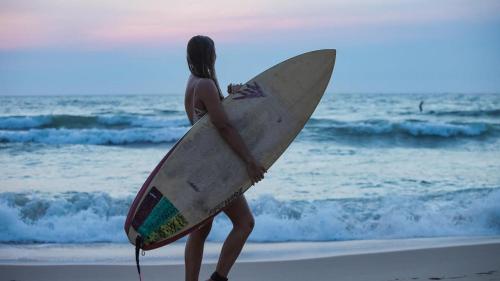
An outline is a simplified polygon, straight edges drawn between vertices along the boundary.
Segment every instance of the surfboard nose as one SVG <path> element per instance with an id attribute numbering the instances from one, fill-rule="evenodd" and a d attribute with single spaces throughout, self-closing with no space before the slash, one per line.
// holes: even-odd
<path id="1" fill-rule="evenodd" d="M 262 79 L 261 83 L 264 87 L 269 88 L 274 95 L 280 98 L 282 102 L 290 104 L 290 108 L 293 108 L 292 104 L 301 104 L 300 108 L 296 108 L 299 112 L 308 111 L 312 112 L 323 95 L 332 75 L 336 57 L 336 49 L 322 49 L 305 53 L 291 58 L 267 70 L 265 75 L 261 74 L 261 77 L 256 77 L 256 81 Z"/>
<path id="2" fill-rule="evenodd" d="M 323 49 L 319 50 L 308 52 L 291 59 L 291 60 L 295 59 L 302 59 L 308 62 L 309 70 L 314 70 L 316 75 L 326 74 L 326 75 L 331 77 L 333 70 L 336 58 L 336 49 Z M 326 78 L 327 82 L 330 80 Z"/>
<path id="3" fill-rule="evenodd" d="M 330 64 L 331 71 L 330 72 L 330 76 L 333 71 L 335 63 L 336 57 L 336 49 L 326 49 L 322 51 L 324 51 L 324 54 L 327 59 L 327 60 Z"/>
<path id="4" fill-rule="evenodd" d="M 308 53 L 304 53 L 304 55 L 311 54 L 315 54 L 325 56 L 326 58 L 334 61 L 336 56 L 336 49 L 322 49 L 318 50 L 312 51 Z"/>

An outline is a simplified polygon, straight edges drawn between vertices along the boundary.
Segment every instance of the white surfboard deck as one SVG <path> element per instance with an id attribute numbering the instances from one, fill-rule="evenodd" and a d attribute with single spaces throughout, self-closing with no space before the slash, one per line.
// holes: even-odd
<path id="1" fill-rule="evenodd" d="M 169 243 L 187 234 L 203 221 L 218 213 L 234 199 L 245 192 L 251 185 L 244 163 L 222 138 L 210 120 L 209 115 L 205 115 L 186 133 L 154 171 L 139 193 L 131 208 L 125 229 L 131 243 L 135 244 L 137 235 L 146 235 L 143 249 L 152 249 Z M 321 99 L 332 75 L 336 54 L 335 49 L 326 49 L 306 53 L 287 60 L 261 73 L 249 81 L 236 93 L 225 98 L 222 103 L 231 123 L 238 131 L 256 159 L 268 169 L 282 154 L 305 125 Z M 143 201 L 148 195 L 156 198 L 159 193 L 152 194 L 153 187 L 174 207 L 176 222 L 172 222 L 172 215 L 154 219 L 149 218 L 148 227 L 142 226 L 142 234 L 131 223 Z M 158 230 L 159 224 L 171 224 L 162 230 Z M 146 234 L 156 228 L 154 235 Z M 167 210 L 173 207 L 167 204 Z"/>

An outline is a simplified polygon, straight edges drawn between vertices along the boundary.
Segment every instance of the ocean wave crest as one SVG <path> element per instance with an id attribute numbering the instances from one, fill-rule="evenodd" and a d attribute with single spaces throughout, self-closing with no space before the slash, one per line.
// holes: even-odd
<path id="1" fill-rule="evenodd" d="M 478 109 L 476 110 L 449 110 L 437 111 L 431 110 L 426 113 L 428 114 L 438 116 L 449 116 L 470 117 L 500 117 L 500 109 Z"/>
<path id="2" fill-rule="evenodd" d="M 169 126 L 174 126 L 187 125 L 186 118 L 178 119 L 167 118 L 163 116 L 152 116 L 132 114 L 119 114 L 97 115 L 77 115 L 57 114 L 55 115 L 16 116 L 8 116 L 0 117 L 0 130 L 17 130 L 58 128 L 75 129 L 107 128 L 111 129 L 137 127 L 150 128 L 159 128 Z"/>
<path id="3" fill-rule="evenodd" d="M 452 138 L 472 138 L 499 135 L 500 131 L 500 125 L 491 123 L 479 122 L 459 123 L 461 122 L 440 122 L 417 120 L 403 120 L 399 121 L 379 120 L 341 121 L 326 119 L 311 118 L 306 127 L 307 130 L 315 135 L 329 139 L 339 136 L 364 137 L 389 137 L 396 138 L 400 137 L 413 138 L 437 138 L 441 139 Z"/>
<path id="4" fill-rule="evenodd" d="M 42 242 L 57 243 L 82 243 L 107 241 L 108 242 L 120 242 L 124 240 L 123 233 L 123 227 L 124 215 L 131 198 L 113 198 L 105 193 L 66 192 L 61 194 L 53 195 L 36 193 L 32 194 L 24 193 L 0 193 L 0 243 L 38 243 Z"/>
<path id="5" fill-rule="evenodd" d="M 177 141 L 187 130 L 187 128 L 181 127 L 174 127 L 172 128 L 160 128 L 156 129 L 146 128 L 133 128 L 120 130 L 118 129 L 67 129 L 63 128 L 57 129 L 32 129 L 24 131 L 0 131 L 0 142 L 9 143 L 32 143 L 55 144 L 83 144 L 106 145 L 148 144 L 169 143 Z"/>
<path id="6" fill-rule="evenodd" d="M 286 201 L 277 199 L 271 196 L 264 196 L 248 201 L 255 217 L 256 224 L 249 240 L 263 242 L 300 241 L 325 241 L 367 239 L 481 235 L 500 235 L 500 188 L 492 189 L 482 188 L 419 196 L 393 196 L 370 198 L 353 198 L 309 201 L 293 200 Z M 133 196 L 117 198 L 103 192 L 90 193 L 82 192 L 67 192 L 58 194 L 26 193 L 0 193 L 0 243 L 58 243 L 127 242 L 122 226 L 127 212 Z M 232 227 L 227 216 L 217 216 L 208 240 L 215 241 L 223 241 Z"/>

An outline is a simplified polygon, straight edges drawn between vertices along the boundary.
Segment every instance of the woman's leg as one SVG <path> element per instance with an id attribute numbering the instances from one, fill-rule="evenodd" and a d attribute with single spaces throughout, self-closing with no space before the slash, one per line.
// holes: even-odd
<path id="1" fill-rule="evenodd" d="M 231 203 L 224 211 L 224 212 L 230 219 L 233 225 L 232 229 L 225 241 L 222 248 L 216 269 L 220 276 L 226 277 L 234 264 L 254 226 L 254 219 L 245 197 L 242 195 Z"/>
<path id="2" fill-rule="evenodd" d="M 198 281 L 199 275 L 203 254 L 204 247 L 204 243 L 211 229 L 213 218 L 208 221 L 202 226 L 190 234 L 186 243 L 185 250 L 185 281 Z"/>

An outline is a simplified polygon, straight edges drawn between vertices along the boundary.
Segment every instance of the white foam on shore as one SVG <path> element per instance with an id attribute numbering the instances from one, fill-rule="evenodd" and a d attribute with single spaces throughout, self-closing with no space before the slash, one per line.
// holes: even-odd
<path id="1" fill-rule="evenodd" d="M 275 261 L 297 260 L 363 254 L 400 251 L 470 245 L 493 244 L 500 243 L 500 236 L 482 236 L 478 237 L 449 237 L 377 240 L 364 240 L 328 242 L 295 242 L 273 243 L 247 243 L 238 260 L 240 262 Z M 134 253 L 134 247 L 129 244 L 50 244 L 28 245 L 14 245 L 0 244 L 0 264 L 31 265 L 94 264 L 131 265 L 135 264 Z M 177 242 L 165 247 L 146 252 L 141 258 L 141 265 L 168 265 L 184 263 L 184 242 Z M 206 242 L 203 263 L 216 263 L 222 244 L 215 242 Z"/>

